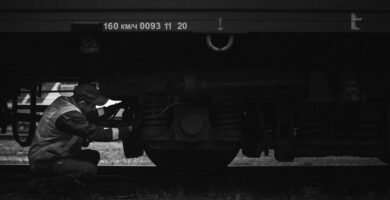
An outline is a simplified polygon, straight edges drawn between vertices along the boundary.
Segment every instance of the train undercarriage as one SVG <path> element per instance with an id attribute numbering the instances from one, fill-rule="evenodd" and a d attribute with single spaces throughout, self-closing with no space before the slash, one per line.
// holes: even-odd
<path id="1" fill-rule="evenodd" d="M 293 161 L 296 157 L 347 156 L 377 157 L 386 162 L 390 162 L 390 62 L 388 58 L 390 44 L 388 7 L 384 6 L 377 12 L 378 0 L 367 6 L 354 5 L 353 13 L 344 4 L 337 8 L 336 3 L 324 5 L 320 12 L 308 2 L 297 5 L 283 4 L 284 9 L 276 9 L 275 5 L 261 5 L 256 1 L 249 1 L 248 7 L 238 8 L 247 4 L 213 10 L 198 8 L 204 6 L 201 1 L 191 13 L 167 9 L 130 12 L 120 11 L 110 8 L 87 14 L 82 12 L 84 7 L 73 13 L 70 8 L 56 12 L 42 12 L 32 7 L 28 17 L 11 3 L 0 12 L 1 92 L 1 124 L 3 128 L 12 124 L 16 140 L 27 146 L 44 107 L 36 104 L 36 97 L 42 95 L 42 82 L 58 81 L 97 82 L 103 94 L 112 99 L 129 102 L 129 107 L 124 110 L 121 120 L 129 123 L 136 118 L 143 118 L 139 130 L 130 138 L 123 141 L 125 157 L 132 158 L 147 154 L 156 165 L 176 172 L 197 173 L 216 170 L 229 164 L 240 150 L 246 157 L 259 157 L 273 149 L 277 161 Z M 18 136 L 18 121 L 29 121 L 29 137 L 23 142 Z M 17 97 L 22 89 L 32 97 L 28 105 L 18 105 Z M 18 115 L 18 109 L 29 111 Z"/>

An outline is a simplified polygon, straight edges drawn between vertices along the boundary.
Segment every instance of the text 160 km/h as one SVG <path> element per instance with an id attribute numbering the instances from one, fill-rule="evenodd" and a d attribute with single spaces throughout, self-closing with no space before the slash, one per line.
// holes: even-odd
<path id="1" fill-rule="evenodd" d="M 188 31 L 189 29 L 188 23 L 184 21 L 138 21 L 136 22 L 104 22 L 103 25 L 103 30 L 106 31 L 112 32 L 121 31 Z"/>

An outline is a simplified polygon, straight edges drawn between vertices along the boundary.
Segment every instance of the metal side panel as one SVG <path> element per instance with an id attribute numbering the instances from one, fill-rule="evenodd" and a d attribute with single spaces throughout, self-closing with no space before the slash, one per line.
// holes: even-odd
<path id="1" fill-rule="evenodd" d="M 70 32 L 79 29 L 93 29 L 98 32 L 182 32 L 205 33 L 240 33 L 273 32 L 383 32 L 390 32 L 390 12 L 364 12 L 342 11 L 228 11 L 152 11 L 147 11 L 0 11 L 0 32 Z"/>

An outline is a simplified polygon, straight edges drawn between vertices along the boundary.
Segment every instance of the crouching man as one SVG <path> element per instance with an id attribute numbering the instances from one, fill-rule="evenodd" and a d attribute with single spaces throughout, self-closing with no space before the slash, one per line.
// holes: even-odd
<path id="1" fill-rule="evenodd" d="M 69 182 L 76 182 L 80 183 L 79 179 L 97 174 L 97 165 L 100 159 L 100 153 L 94 150 L 82 150 L 82 145 L 92 141 L 113 141 L 123 139 L 133 131 L 133 126 L 126 126 L 115 128 L 106 128 L 96 125 L 89 121 L 96 121 L 96 118 L 103 117 L 107 117 L 115 113 L 121 107 L 121 103 L 109 107 L 96 109 L 96 105 L 104 105 L 108 99 L 101 95 L 94 85 L 90 84 L 81 84 L 74 89 L 74 95 L 70 97 L 59 96 L 45 111 L 37 127 L 28 155 L 31 171 L 39 177 L 59 178 L 58 180 Z M 94 120 L 89 119 L 94 117 Z"/>

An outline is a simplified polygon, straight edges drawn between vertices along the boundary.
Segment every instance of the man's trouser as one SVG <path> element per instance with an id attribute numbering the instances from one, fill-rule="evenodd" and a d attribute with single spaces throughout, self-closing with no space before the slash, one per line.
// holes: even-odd
<path id="1" fill-rule="evenodd" d="M 82 150 L 79 155 L 69 158 L 65 158 L 55 161 L 48 163 L 45 167 L 44 172 L 38 169 L 35 171 L 38 175 L 40 174 L 46 176 L 57 176 L 64 180 L 72 180 L 89 176 L 97 174 L 97 165 L 100 160 L 100 155 L 98 151 L 92 150 Z"/>

